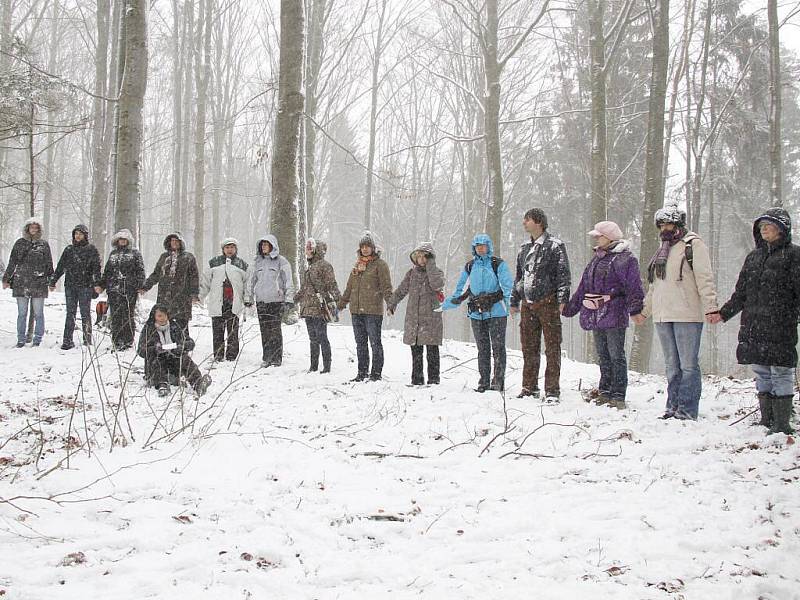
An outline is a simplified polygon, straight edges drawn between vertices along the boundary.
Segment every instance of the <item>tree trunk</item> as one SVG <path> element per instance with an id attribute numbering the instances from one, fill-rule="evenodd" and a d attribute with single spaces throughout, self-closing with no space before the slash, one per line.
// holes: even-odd
<path id="1" fill-rule="evenodd" d="M 124 51 L 124 68 L 119 103 L 118 153 L 117 172 L 117 194 L 115 208 L 115 225 L 116 229 L 127 228 L 133 232 L 134 238 L 138 240 L 139 190 L 140 166 L 143 126 L 142 111 L 147 82 L 148 57 L 146 12 L 147 0 L 127 0 L 122 16 L 124 25 L 125 38 Z"/>
<path id="2" fill-rule="evenodd" d="M 187 0 L 184 5 L 184 21 L 181 48 L 184 81 L 182 87 L 183 94 L 182 119 L 180 130 L 182 141 L 182 151 L 180 167 L 180 195 L 176 200 L 178 204 L 178 221 L 176 229 L 183 232 L 188 222 L 189 202 L 188 196 L 189 192 L 190 152 L 193 99 L 193 80 L 192 76 L 193 54 L 191 50 L 192 34 L 194 26 L 194 0 Z"/>
<path id="3" fill-rule="evenodd" d="M 55 191 L 55 146 L 57 142 L 55 132 L 55 114 L 51 109 L 47 114 L 47 126 L 45 160 L 45 181 L 43 199 L 43 211 L 42 218 L 44 231 L 50 233 Z M 47 66 L 48 72 L 55 73 L 58 69 L 59 32 L 59 20 L 60 6 L 58 0 L 54 0 L 52 4 L 52 12 Z"/>
<path id="4" fill-rule="evenodd" d="M 176 230 L 180 229 L 181 209 L 181 199 L 183 194 L 181 185 L 182 143 L 182 126 L 183 122 L 182 111 L 182 98 L 183 90 L 182 79 L 183 73 L 180 67 L 182 63 L 182 25 L 180 17 L 180 8 L 177 0 L 172 0 L 173 20 L 173 79 L 172 83 L 173 89 L 173 151 L 172 178 L 171 227 Z"/>
<path id="5" fill-rule="evenodd" d="M 106 122 L 109 118 L 111 103 L 100 98 L 111 94 L 107 87 L 108 79 L 108 64 L 111 4 L 109 0 L 97 0 L 97 37 L 95 63 L 95 80 L 93 106 L 92 153 L 92 189 L 90 215 L 90 229 L 94 245 L 102 252 L 106 246 L 107 226 L 106 216 L 108 195 L 108 139 L 106 135 Z"/>
<path id="6" fill-rule="evenodd" d="M 194 210 L 194 252 L 197 258 L 202 261 L 204 254 L 204 213 L 205 163 L 205 144 L 208 83 L 210 75 L 211 59 L 211 43 L 213 0 L 201 0 L 198 4 L 198 13 L 195 52 L 195 77 L 197 92 L 197 111 L 195 135 L 194 176 L 195 177 L 194 188 L 195 203 Z"/>
<path id="7" fill-rule="evenodd" d="M 589 39 L 591 71 L 591 151 L 590 156 L 591 202 L 591 224 L 606 220 L 607 216 L 607 133 L 606 110 L 606 55 L 604 26 L 605 0 L 588 0 L 587 5 L 589 13 Z"/>
<path id="8" fill-rule="evenodd" d="M 304 160 L 306 219 L 306 228 L 310 236 L 314 236 L 314 232 L 316 200 L 316 172 L 315 167 L 317 131 L 311 119 L 316 119 L 318 102 L 317 93 L 317 87 L 319 80 L 324 42 L 324 15 L 326 7 L 326 0 L 308 0 L 309 10 L 308 38 L 307 43 L 307 59 L 305 83 L 305 112 L 308 117 L 304 125 Z"/>
<path id="9" fill-rule="evenodd" d="M 781 113 L 782 108 L 780 62 L 779 22 L 777 12 L 777 0 L 767 0 L 767 10 L 769 34 L 769 82 L 770 100 L 769 125 L 770 190 L 771 202 L 773 206 L 783 206 L 782 183 Z"/>
<path id="10" fill-rule="evenodd" d="M 499 250 L 502 244 L 501 235 L 504 206 L 504 189 L 499 127 L 501 85 L 500 80 L 501 68 L 498 61 L 498 29 L 499 25 L 498 8 L 498 0 L 486 0 L 486 24 L 484 32 L 483 57 L 486 89 L 484 99 L 484 130 L 487 173 L 489 178 L 488 185 L 488 193 L 485 223 L 485 229 Z"/>
<path id="11" fill-rule="evenodd" d="M 365 229 L 371 229 L 371 213 L 373 181 L 373 172 L 375 160 L 377 116 L 377 110 L 379 87 L 379 76 L 380 64 L 383 48 L 383 40 L 387 0 L 381 0 L 381 4 L 378 17 L 375 51 L 373 58 L 371 80 L 371 102 L 369 126 L 369 134 L 368 153 L 365 192 L 364 225 Z"/>
<path id="12" fill-rule="evenodd" d="M 669 0 L 657 0 L 654 2 L 653 19 L 654 28 L 650 89 L 648 108 L 648 127 L 645 166 L 645 195 L 641 221 L 642 236 L 640 254 L 640 266 L 643 282 L 647 286 L 647 272 L 650 260 L 659 246 L 659 238 L 653 226 L 655 212 L 663 205 L 664 193 L 663 163 L 665 159 L 664 152 L 664 117 L 669 55 Z M 653 338 L 652 320 L 648 320 L 645 325 L 635 329 L 630 362 L 630 369 L 641 372 L 648 372 Z"/>
<path id="13" fill-rule="evenodd" d="M 304 110 L 303 84 L 305 37 L 305 13 L 303 0 L 281 0 L 280 29 L 280 45 L 278 110 L 275 123 L 274 146 L 272 160 L 270 228 L 277 238 L 282 253 L 292 264 L 293 274 L 296 278 L 297 260 L 298 204 L 300 191 L 301 121 Z"/>

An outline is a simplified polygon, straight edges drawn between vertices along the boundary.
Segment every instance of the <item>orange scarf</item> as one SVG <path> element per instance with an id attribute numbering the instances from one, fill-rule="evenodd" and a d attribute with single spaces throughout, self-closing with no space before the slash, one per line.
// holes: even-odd
<path id="1" fill-rule="evenodd" d="M 365 257 L 360 254 L 353 270 L 356 273 L 363 273 L 366 269 L 369 263 L 376 259 L 377 257 L 375 254 Z"/>

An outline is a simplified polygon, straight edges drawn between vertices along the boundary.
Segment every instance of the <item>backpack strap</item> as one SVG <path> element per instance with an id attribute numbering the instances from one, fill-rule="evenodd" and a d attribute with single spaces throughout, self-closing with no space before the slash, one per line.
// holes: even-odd
<path id="1" fill-rule="evenodd" d="M 683 269 L 684 263 L 688 264 L 689 268 L 693 271 L 693 252 L 692 243 L 697 237 L 696 235 L 687 236 L 684 240 L 685 248 L 684 257 L 683 257 L 680 265 L 678 281 L 682 281 L 683 277 Z"/>

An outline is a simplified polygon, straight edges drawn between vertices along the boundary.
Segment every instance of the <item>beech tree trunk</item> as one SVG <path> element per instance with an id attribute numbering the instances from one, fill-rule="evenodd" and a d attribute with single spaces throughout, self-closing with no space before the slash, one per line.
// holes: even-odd
<path id="1" fill-rule="evenodd" d="M 769 85 L 770 97 L 769 130 L 770 180 L 770 192 L 772 206 L 783 206 L 782 183 L 781 115 L 782 108 L 781 87 L 779 25 L 777 10 L 777 0 L 768 0 L 767 11 L 769 34 Z"/>

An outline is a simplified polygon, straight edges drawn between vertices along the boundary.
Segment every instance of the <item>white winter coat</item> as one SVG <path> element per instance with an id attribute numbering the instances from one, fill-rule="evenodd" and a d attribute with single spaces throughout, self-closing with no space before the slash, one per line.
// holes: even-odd
<path id="1" fill-rule="evenodd" d="M 223 285 L 226 278 L 230 281 L 233 291 L 233 297 L 232 310 L 233 314 L 238 316 L 244 308 L 245 296 L 248 274 L 248 266 L 246 262 L 237 256 L 229 258 L 223 254 L 210 260 L 204 269 L 201 280 L 199 294 L 201 299 L 207 299 L 209 316 L 214 317 L 222 316 L 223 296 Z M 238 245 L 235 239 L 229 238 L 222 242 L 222 247 L 232 243 Z"/>

